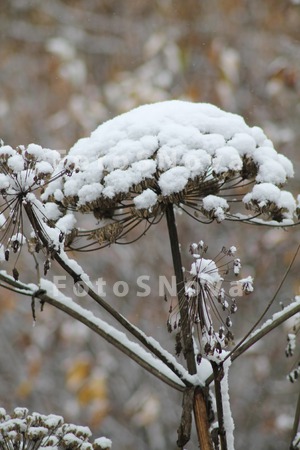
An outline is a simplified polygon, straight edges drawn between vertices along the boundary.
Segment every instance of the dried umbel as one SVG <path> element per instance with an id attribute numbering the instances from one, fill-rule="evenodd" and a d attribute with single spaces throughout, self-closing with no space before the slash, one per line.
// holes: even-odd
<path id="1" fill-rule="evenodd" d="M 89 229 L 78 234 L 90 239 L 83 249 L 88 250 L 115 242 L 122 242 L 122 238 L 139 223 L 144 222 L 143 234 L 147 227 L 161 218 L 169 204 L 176 206 L 200 222 L 208 223 L 212 221 L 239 220 L 246 222 L 260 222 L 269 221 L 283 225 L 291 224 L 297 208 L 293 195 L 280 189 L 288 178 L 293 176 L 292 163 L 284 156 L 277 153 L 272 144 L 260 128 L 247 126 L 242 117 L 221 110 L 209 104 L 196 104 L 179 101 L 169 101 L 140 107 L 105 123 L 97 128 L 89 138 L 78 140 L 56 171 L 68 170 L 68 174 L 48 186 L 43 197 L 45 201 L 54 201 L 65 208 L 86 213 L 93 212 L 97 221 L 90 233 Z M 119 223 L 112 234 L 108 232 L 109 225 Z M 78 248 L 82 245 L 77 241 L 72 248 Z M 96 231 L 102 228 L 104 233 Z"/>
<path id="2" fill-rule="evenodd" d="M 179 316 L 177 308 L 170 308 L 170 313 L 168 321 L 168 331 L 176 330 L 182 326 L 182 320 L 188 320 L 199 345 L 199 362 L 202 355 L 213 357 L 218 354 L 232 342 L 234 338 L 232 331 L 232 316 L 238 309 L 238 297 L 249 294 L 253 291 L 253 281 L 252 277 L 236 279 L 239 274 L 241 267 L 240 259 L 235 257 L 236 249 L 233 245 L 228 249 L 224 247 L 214 259 L 205 258 L 208 248 L 202 240 L 198 243 L 193 243 L 190 247 L 190 251 L 194 259 L 185 288 L 185 300 L 188 305 L 188 317 L 184 319 Z M 180 334 L 176 334 L 176 354 L 180 346 Z"/>
<path id="3" fill-rule="evenodd" d="M 52 414 L 48 415 L 39 414 L 35 412 L 30 415 L 27 408 L 16 408 L 11 416 L 7 414 L 4 408 L 0 408 L 0 450 L 14 449 L 35 450 L 42 448 L 49 450 L 109 450 L 111 447 L 111 441 L 106 438 L 98 438 L 92 444 L 88 441 L 91 436 L 91 430 L 87 427 L 64 423 L 63 417 Z"/>
<path id="4" fill-rule="evenodd" d="M 45 207 L 37 199 L 37 197 L 47 185 L 65 172 L 57 172 L 53 177 L 53 173 L 60 159 L 60 155 L 57 151 L 46 149 L 32 143 L 28 147 L 21 146 L 14 149 L 7 145 L 1 145 L 0 151 L 0 261 L 10 261 L 11 255 L 15 255 L 15 259 L 13 273 L 14 278 L 17 280 L 19 275 L 15 265 L 22 247 L 26 244 L 31 253 L 38 252 L 41 248 L 34 229 L 32 234 L 27 232 L 28 236 L 25 236 L 26 232 L 29 228 L 24 213 L 24 206 L 29 205 L 38 213 L 39 221 L 49 226 L 52 218 L 56 221 L 59 217 L 57 205 Z"/>

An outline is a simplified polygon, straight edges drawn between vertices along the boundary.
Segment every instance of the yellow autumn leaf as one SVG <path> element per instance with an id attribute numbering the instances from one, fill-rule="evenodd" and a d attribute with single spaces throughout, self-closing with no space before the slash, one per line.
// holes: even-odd
<path id="1" fill-rule="evenodd" d="M 100 375 L 96 375 L 98 376 L 93 376 L 86 380 L 86 381 L 79 390 L 77 396 L 78 400 L 81 405 L 87 405 L 97 400 L 101 401 L 106 400 L 107 396 L 107 387 L 106 378 Z"/>
<path id="2" fill-rule="evenodd" d="M 69 390 L 75 391 L 79 389 L 90 374 L 91 370 L 91 362 L 85 358 L 81 358 L 76 360 L 71 364 L 67 370 L 66 375 L 66 383 Z"/>
<path id="3" fill-rule="evenodd" d="M 16 396 L 20 399 L 24 399 L 28 397 L 32 391 L 33 387 L 33 383 L 31 379 L 27 379 L 22 381 L 21 381 L 16 390 Z"/>

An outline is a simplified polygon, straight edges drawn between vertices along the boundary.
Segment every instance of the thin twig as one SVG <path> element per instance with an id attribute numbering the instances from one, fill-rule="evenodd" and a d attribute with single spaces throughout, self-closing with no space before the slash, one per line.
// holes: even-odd
<path id="1" fill-rule="evenodd" d="M 286 307 L 280 313 L 275 313 L 275 315 L 280 314 L 275 319 L 269 320 L 259 329 L 246 339 L 243 339 L 241 345 L 237 346 L 235 350 L 230 355 L 232 362 L 257 342 L 269 333 L 287 320 L 292 317 L 296 314 L 300 312 L 300 302 L 295 302 L 295 305 L 291 304 Z M 206 385 L 209 385 L 213 380 L 213 375 L 212 375 L 206 379 Z M 224 361 L 228 358 L 226 357 Z"/>
<path id="2" fill-rule="evenodd" d="M 259 324 L 266 315 L 269 310 L 277 297 L 277 296 L 283 285 L 295 261 L 300 249 L 300 244 L 299 244 L 287 269 L 276 290 L 273 296 L 262 314 L 249 331 L 245 336 L 225 359 L 231 358 L 232 360 L 236 358 L 235 354 L 239 355 L 244 353 L 238 350 L 249 337 L 258 326 Z"/>
<path id="3" fill-rule="evenodd" d="M 299 312 L 300 312 L 300 302 L 295 302 L 295 306 L 291 309 L 291 305 L 287 306 L 280 314 L 278 318 L 272 319 L 270 324 L 268 320 L 258 331 L 257 331 L 245 341 L 235 350 L 231 356 L 231 360 L 233 361 L 248 349 L 265 336 L 271 331 L 276 328 L 284 322 Z M 285 309 L 287 310 L 285 313 Z"/>

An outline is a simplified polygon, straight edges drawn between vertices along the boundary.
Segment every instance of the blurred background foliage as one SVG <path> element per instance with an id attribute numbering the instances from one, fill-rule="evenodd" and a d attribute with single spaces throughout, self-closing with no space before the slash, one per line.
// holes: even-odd
<path id="1" fill-rule="evenodd" d="M 300 5 L 298 0 L 240 0 L 206 1 L 194 0 L 129 0 L 125 1 L 109 0 L 0 0 L 0 135 L 5 142 L 13 146 L 34 142 L 65 153 L 76 140 L 87 135 L 100 123 L 141 104 L 175 98 L 213 103 L 222 108 L 243 115 L 248 124 L 261 126 L 275 143 L 275 147 L 294 161 L 296 175 L 288 187 L 299 192 L 300 90 Z M 180 395 L 163 385 L 83 327 L 48 306 L 38 316 L 34 329 L 29 300 L 0 290 L 0 405 L 9 410 L 16 406 L 24 406 L 40 412 L 62 414 L 66 420 L 90 426 L 96 434 L 113 438 L 113 448 L 147 450 L 175 449 L 176 433 L 180 415 Z M 299 384 L 291 385 L 285 378 L 295 361 L 287 360 L 283 354 L 290 323 L 268 337 L 233 364 L 230 377 L 232 405 L 236 428 L 236 448 L 268 450 L 288 447 Z M 167 335 L 166 324 L 169 303 L 158 295 L 158 275 L 171 276 L 172 270 L 165 224 L 161 222 L 136 244 L 112 247 L 79 259 L 94 280 L 101 276 L 107 281 L 107 296 L 122 313 L 174 352 L 174 336 Z M 239 310 L 233 326 L 237 340 L 250 328 L 266 305 L 290 261 L 300 236 L 299 230 L 287 231 L 230 224 L 202 226 L 182 215 L 178 220 L 184 263 L 189 268 L 188 246 L 192 241 L 206 240 L 212 257 L 225 245 L 237 245 L 245 273 L 255 277 L 255 294 L 238 301 Z M 276 302 L 275 310 L 299 292 L 299 258 Z M 151 297 L 136 297 L 138 275 L 150 275 Z M 126 297 L 113 299 L 112 286 L 116 280 L 125 280 L 132 287 Z M 24 259 L 22 278 L 36 282 L 35 266 Z M 48 277 L 62 273 L 54 266 Z M 193 438 L 187 449 L 196 448 Z"/>

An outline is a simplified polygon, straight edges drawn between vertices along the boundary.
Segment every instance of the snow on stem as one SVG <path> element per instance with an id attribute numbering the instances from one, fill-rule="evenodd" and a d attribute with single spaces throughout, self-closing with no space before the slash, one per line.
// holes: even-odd
<path id="1" fill-rule="evenodd" d="M 88 277 L 78 263 L 69 258 L 61 246 L 58 251 L 53 252 L 53 257 L 68 274 L 73 278 L 74 282 L 80 282 L 81 286 L 94 301 L 102 307 L 128 331 L 136 338 L 150 351 L 166 365 L 179 379 L 183 379 L 186 386 L 192 386 L 191 382 L 187 380 L 183 374 L 185 372 L 184 368 L 177 363 L 168 352 L 163 352 L 161 346 L 154 340 L 149 338 L 140 330 L 132 324 L 122 315 L 100 296 L 93 289 Z M 36 212 L 33 208 L 32 203 L 28 202 L 25 206 L 26 212 L 35 232 L 44 245 L 49 248 L 52 244 L 46 230 L 42 224 Z"/>
<path id="2" fill-rule="evenodd" d="M 231 364 L 231 360 L 227 359 L 223 364 L 224 375 L 221 382 L 222 406 L 223 404 L 223 416 L 224 428 L 226 433 L 227 449 L 230 450 L 234 450 L 234 433 L 233 435 L 234 427 L 234 423 L 231 412 L 229 393 L 228 376 L 229 372 L 229 368 Z"/>
<path id="3" fill-rule="evenodd" d="M 293 302 L 285 307 L 280 311 L 274 314 L 273 314 L 272 318 L 267 320 L 263 325 L 252 333 L 248 338 L 244 340 L 242 344 L 237 346 L 237 348 L 233 350 L 231 357 L 232 362 L 234 360 L 271 331 L 287 320 L 292 317 L 296 314 L 300 312 L 300 296 L 296 296 Z"/>
<path id="4" fill-rule="evenodd" d="M 53 283 L 48 280 L 41 279 L 41 289 L 47 292 L 39 296 L 41 301 L 49 303 L 61 310 L 82 323 L 116 347 L 148 371 L 169 385 L 178 390 L 183 390 L 184 384 L 164 363 L 143 349 L 140 345 L 129 340 L 126 334 L 116 329 L 112 326 L 108 324 L 103 320 L 97 317 L 90 311 L 78 305 L 70 298 L 61 293 Z"/>

